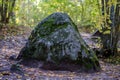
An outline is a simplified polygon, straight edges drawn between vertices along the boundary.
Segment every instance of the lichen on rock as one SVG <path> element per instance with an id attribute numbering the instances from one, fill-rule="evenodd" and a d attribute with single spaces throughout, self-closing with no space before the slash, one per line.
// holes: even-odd
<path id="1" fill-rule="evenodd" d="M 24 59 L 28 58 L 46 61 L 52 62 L 56 64 L 60 64 L 62 61 L 67 60 L 73 61 L 79 64 L 80 64 L 86 68 L 84 69 L 88 69 L 99 70 L 100 68 L 100 66 L 97 58 L 93 51 L 92 51 L 82 38 L 81 35 L 80 35 L 76 25 L 73 22 L 69 16 L 65 13 L 61 13 L 57 12 L 52 14 L 40 22 L 35 28 L 32 32 L 26 44 L 22 49 L 20 52 L 20 53 L 17 58 L 20 59 Z"/>

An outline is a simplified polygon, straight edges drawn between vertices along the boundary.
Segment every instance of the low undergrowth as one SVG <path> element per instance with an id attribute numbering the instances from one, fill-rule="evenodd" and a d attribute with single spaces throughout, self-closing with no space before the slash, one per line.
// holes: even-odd
<path id="1" fill-rule="evenodd" d="M 102 60 L 108 63 L 117 64 L 115 65 L 120 64 L 120 56 L 114 56 L 107 58 L 106 58 Z"/>

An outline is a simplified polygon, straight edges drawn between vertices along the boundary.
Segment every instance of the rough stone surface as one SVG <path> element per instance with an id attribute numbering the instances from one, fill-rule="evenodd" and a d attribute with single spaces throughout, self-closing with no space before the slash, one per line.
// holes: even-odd
<path id="1" fill-rule="evenodd" d="M 81 36 L 78 31 L 77 27 L 70 18 L 67 14 L 63 13 L 53 13 L 38 24 L 32 32 L 26 44 L 22 49 L 20 52 L 20 53 L 17 58 L 18 59 L 33 59 L 42 60 L 46 62 L 51 62 L 59 65 L 61 62 L 68 61 L 68 62 L 71 61 L 73 62 L 81 65 L 81 68 L 88 70 L 100 70 L 100 66 L 96 56 L 94 53 L 84 41 L 81 37 Z"/>

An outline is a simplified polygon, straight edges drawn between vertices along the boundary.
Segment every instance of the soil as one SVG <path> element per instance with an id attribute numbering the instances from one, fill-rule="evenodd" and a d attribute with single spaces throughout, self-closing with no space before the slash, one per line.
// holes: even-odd
<path id="1" fill-rule="evenodd" d="M 74 65 L 69 70 L 65 69 L 55 69 L 53 70 L 49 69 L 45 69 L 41 68 L 41 65 L 43 65 L 43 63 L 42 61 L 30 60 L 23 63 L 25 64 L 17 64 L 22 62 L 14 60 L 16 58 L 20 51 L 23 46 L 24 46 L 31 31 L 31 29 L 28 29 L 24 28 L 24 30 L 28 30 L 21 34 L 13 35 L 14 36 L 9 36 L 7 35 L 5 39 L 1 39 L 0 42 L 0 80 L 120 80 L 120 66 L 119 64 L 117 65 L 109 63 L 104 62 L 101 58 L 99 61 L 101 66 L 101 71 L 89 73 L 84 72 L 76 71 L 75 67 L 77 67 Z M 88 46 L 97 47 L 94 42 L 90 39 L 91 35 L 86 33 L 81 33 L 81 36 L 82 34 L 84 40 L 90 45 Z M 48 68 L 48 66 L 52 66 L 48 64 L 46 68 Z M 53 66 L 54 69 L 57 66 Z M 76 66 L 79 67 L 80 69 L 80 66 Z M 31 64 L 32 62 L 32 66 Z"/>

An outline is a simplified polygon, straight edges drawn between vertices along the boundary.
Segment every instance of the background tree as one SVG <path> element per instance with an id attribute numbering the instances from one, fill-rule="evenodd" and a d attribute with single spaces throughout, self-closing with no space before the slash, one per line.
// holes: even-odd
<path id="1" fill-rule="evenodd" d="M 1 14 L 0 12 L 1 19 L 1 23 L 7 24 L 8 22 L 9 24 L 9 20 L 11 16 L 13 13 L 13 9 L 15 5 L 15 1 L 17 0 L 2 0 L 0 3 L 1 3 L 0 8 L 1 6 Z"/>
<path id="2" fill-rule="evenodd" d="M 103 0 L 101 1 L 102 7 L 102 12 L 103 20 L 102 29 L 102 33 L 101 37 L 102 43 L 103 44 L 102 51 L 103 55 L 109 56 L 112 55 L 118 55 L 117 48 L 117 44 L 119 40 L 120 28 L 120 1 L 118 0 Z"/>

